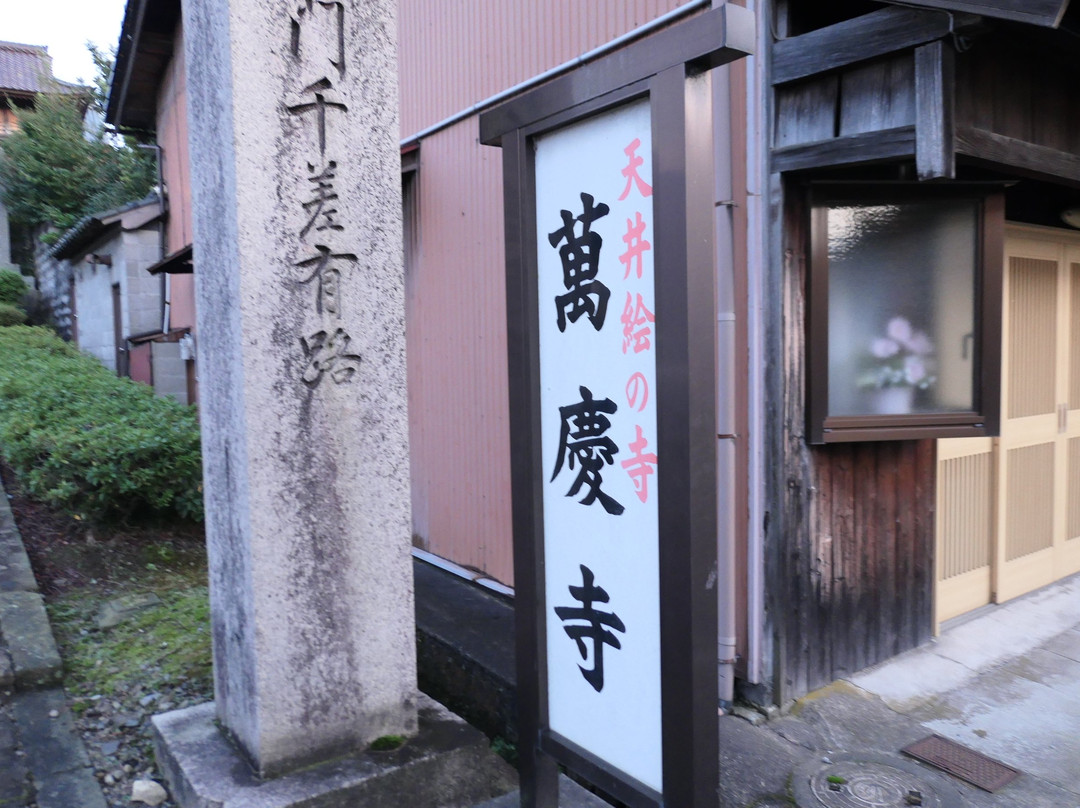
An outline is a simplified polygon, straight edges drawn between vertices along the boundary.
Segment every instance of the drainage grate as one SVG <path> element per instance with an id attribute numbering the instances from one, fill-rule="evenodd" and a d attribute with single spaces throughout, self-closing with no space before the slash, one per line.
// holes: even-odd
<path id="1" fill-rule="evenodd" d="M 1021 772 L 960 744 L 937 735 L 932 735 L 901 749 L 903 753 L 938 768 L 988 792 L 994 792 L 1016 779 Z"/>

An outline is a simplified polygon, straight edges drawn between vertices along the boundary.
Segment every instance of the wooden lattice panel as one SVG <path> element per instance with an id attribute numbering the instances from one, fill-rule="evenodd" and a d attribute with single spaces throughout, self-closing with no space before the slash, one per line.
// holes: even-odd
<path id="1" fill-rule="evenodd" d="M 1015 257 L 1010 260 L 1009 274 L 1010 282 L 1009 316 L 1010 320 L 1008 366 L 1008 418 L 1016 418 L 1055 412 L 1057 305 L 1057 262 L 1048 260 Z"/>
<path id="2" fill-rule="evenodd" d="M 1066 539 L 1072 539 L 1080 537 L 1080 438 L 1073 438 L 1068 441 L 1068 470 L 1066 499 L 1067 503 L 1066 530 Z"/>
<path id="3" fill-rule="evenodd" d="M 1006 536 L 1006 558 L 1010 561 L 1053 546 L 1054 443 L 1045 443 L 1010 450 L 1007 454 L 1007 470 L 1006 493 L 1008 504 Z"/>
<path id="4" fill-rule="evenodd" d="M 939 468 L 941 491 L 941 541 L 938 562 L 938 578 L 943 581 L 990 564 L 990 535 L 993 504 L 992 487 L 992 454 L 986 453 L 954 458 L 941 463 Z"/>

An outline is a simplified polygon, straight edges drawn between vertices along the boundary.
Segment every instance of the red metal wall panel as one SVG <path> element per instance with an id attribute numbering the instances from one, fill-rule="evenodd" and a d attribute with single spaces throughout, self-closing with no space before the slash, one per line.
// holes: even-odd
<path id="1" fill-rule="evenodd" d="M 152 366 L 151 343 L 144 343 L 133 347 L 129 351 L 129 377 L 135 381 L 148 385 L 152 385 Z"/>
<path id="2" fill-rule="evenodd" d="M 684 4 L 684 0 L 540 0 L 531 3 L 512 0 L 403 0 L 399 4 L 399 53 L 402 137 L 406 137 L 540 73 L 603 44 Z"/>
<path id="3" fill-rule="evenodd" d="M 165 250 L 170 253 L 192 243 L 191 218 L 191 200 L 188 146 L 188 127 L 186 109 L 186 90 L 184 40 L 182 27 L 178 25 L 174 41 L 173 57 L 169 63 L 162 78 L 158 99 L 157 136 L 162 155 L 162 174 L 168 198 L 169 212 Z"/>
<path id="4" fill-rule="evenodd" d="M 501 150 L 477 145 L 477 119 L 471 118 L 424 141 L 417 180 L 418 245 L 407 276 L 407 345 L 409 361 L 410 434 L 415 533 L 418 545 L 463 565 L 479 568 L 507 584 L 512 581 L 503 232 Z"/>
<path id="5" fill-rule="evenodd" d="M 466 566 L 478 568 L 500 580 L 512 584 L 512 568 L 501 151 L 478 145 L 478 119 L 473 116 L 422 140 L 416 189 L 417 242 L 407 276 L 411 451 L 415 540 L 419 546 Z M 675 0 L 542 0 L 534 4 L 494 0 L 416 0 L 399 3 L 399 54 L 402 137 L 407 137 L 464 110 L 478 102 L 601 45 L 684 4 Z"/>

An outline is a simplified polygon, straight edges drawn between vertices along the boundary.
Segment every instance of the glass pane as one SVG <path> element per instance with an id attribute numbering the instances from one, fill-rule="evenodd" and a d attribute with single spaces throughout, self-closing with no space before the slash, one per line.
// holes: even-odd
<path id="1" fill-rule="evenodd" d="M 968 199 L 875 205 L 836 205 L 828 211 L 829 310 L 829 416 L 840 416 L 965 411 L 974 410 L 974 303 L 977 226 L 977 203 Z"/>

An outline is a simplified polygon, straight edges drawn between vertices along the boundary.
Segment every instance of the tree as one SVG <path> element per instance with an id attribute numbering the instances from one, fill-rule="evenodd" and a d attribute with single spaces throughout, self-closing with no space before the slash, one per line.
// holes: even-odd
<path id="1" fill-rule="evenodd" d="M 112 68 L 112 60 L 91 47 L 99 73 L 92 88 L 85 94 L 43 93 L 36 97 L 34 110 L 17 110 L 19 128 L 4 141 L 0 161 L 0 187 L 13 224 L 29 229 L 44 225 L 64 231 L 86 215 L 112 208 L 145 197 L 154 183 L 156 174 L 152 156 L 135 147 L 134 140 L 119 137 L 100 126 L 94 131 L 85 131 L 82 114 L 88 104 L 101 106 Z"/>

